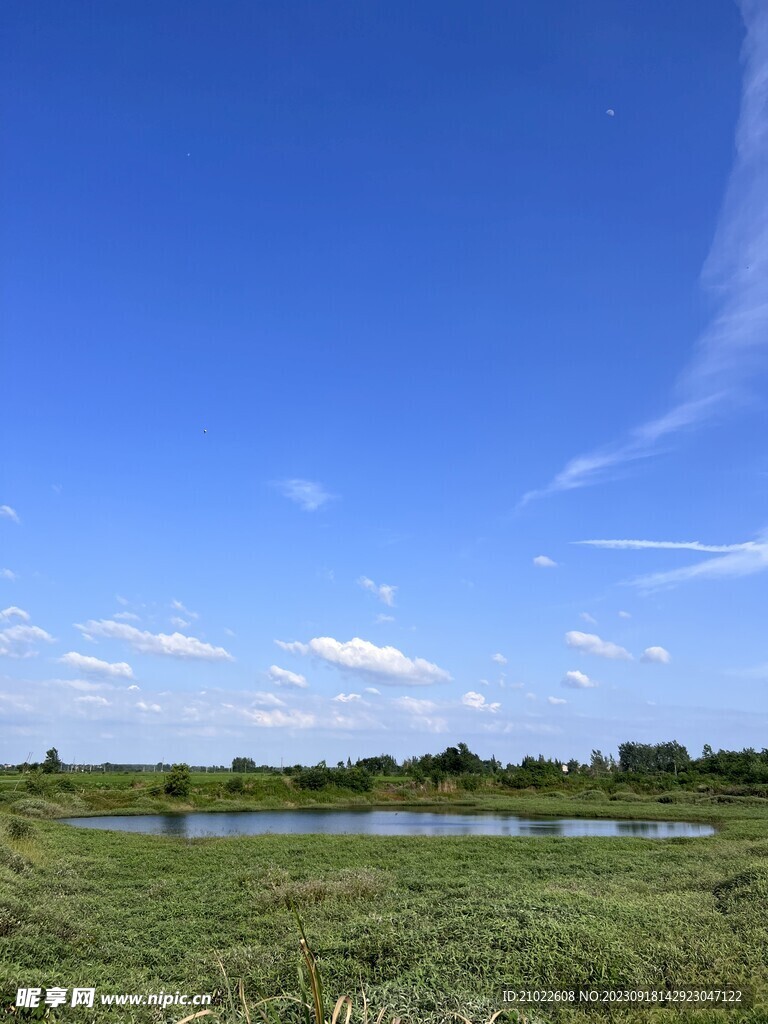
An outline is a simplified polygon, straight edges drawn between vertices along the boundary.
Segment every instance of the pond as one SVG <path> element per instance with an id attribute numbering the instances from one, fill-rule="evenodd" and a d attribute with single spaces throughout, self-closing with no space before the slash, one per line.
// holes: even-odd
<path id="1" fill-rule="evenodd" d="M 475 835 L 537 837 L 639 837 L 657 839 L 710 836 L 715 832 L 711 825 L 684 822 L 572 818 L 526 818 L 511 814 L 499 813 L 458 812 L 454 810 L 314 809 L 229 812 L 202 812 L 121 816 L 75 817 L 62 819 L 64 823 L 82 827 L 190 838 L 198 837 L 273 834 L 341 834 L 463 836 Z"/>

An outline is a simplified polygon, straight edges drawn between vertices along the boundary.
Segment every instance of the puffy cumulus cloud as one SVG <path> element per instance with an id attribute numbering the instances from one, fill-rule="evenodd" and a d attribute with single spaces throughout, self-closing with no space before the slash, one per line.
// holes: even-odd
<path id="1" fill-rule="evenodd" d="M 90 705 L 96 707 L 101 707 L 110 706 L 111 702 L 102 696 L 96 695 L 84 695 L 75 698 L 75 703 Z"/>
<path id="2" fill-rule="evenodd" d="M 139 691 L 140 688 L 137 684 L 133 684 L 127 687 L 128 692 L 129 691 Z"/>
<path id="3" fill-rule="evenodd" d="M 503 665 L 507 664 L 508 660 L 502 653 L 496 653 L 491 656 L 491 660 L 498 664 Z"/>
<path id="4" fill-rule="evenodd" d="M 110 663 L 94 657 L 85 655 L 75 652 L 69 652 L 58 659 L 60 663 L 64 664 L 78 671 L 110 677 L 133 679 L 133 668 L 127 662 Z"/>
<path id="5" fill-rule="evenodd" d="M 15 658 L 24 658 L 37 656 L 39 644 L 54 642 L 54 638 L 41 627 L 19 624 L 0 630 L 0 655 Z"/>
<path id="6" fill-rule="evenodd" d="M 17 618 L 25 622 L 30 622 L 30 617 L 29 613 L 22 609 L 15 606 L 10 606 L 0 612 L 0 622 L 9 621 L 14 618 Z"/>
<path id="7" fill-rule="evenodd" d="M 250 711 L 246 710 L 241 711 L 242 716 L 253 725 L 265 728 L 282 728 L 305 729 L 315 726 L 316 718 L 314 714 L 296 709 L 285 710 L 276 709 L 271 711 L 263 710 Z"/>
<path id="8" fill-rule="evenodd" d="M 461 702 L 464 706 L 479 710 L 495 713 L 501 708 L 501 704 L 498 702 L 489 703 L 483 694 L 473 691 L 469 691 L 461 697 Z"/>
<path id="9" fill-rule="evenodd" d="M 20 524 L 20 519 L 15 509 L 8 505 L 4 504 L 0 506 L 0 518 L 6 518 L 15 523 Z"/>
<path id="10" fill-rule="evenodd" d="M 298 688 L 306 688 L 308 684 L 306 679 L 303 675 L 281 668 L 276 665 L 271 665 L 268 671 L 268 675 L 272 682 L 279 686 L 290 686 Z"/>
<path id="11" fill-rule="evenodd" d="M 565 699 L 552 696 L 548 696 L 547 700 L 550 705 L 562 705 L 567 704 L 567 700 Z"/>
<path id="12" fill-rule="evenodd" d="M 298 478 L 292 478 L 276 482 L 274 486 L 284 496 L 297 504 L 305 511 L 315 511 L 334 497 L 324 489 L 322 485 L 316 482 Z"/>
<path id="13" fill-rule="evenodd" d="M 337 694 L 332 700 L 335 702 L 344 703 L 359 701 L 362 699 L 360 694 L 352 692 L 348 694 L 342 693 Z"/>
<path id="14" fill-rule="evenodd" d="M 583 672 L 576 670 L 566 672 L 561 682 L 563 686 L 573 688 L 582 689 L 595 687 L 599 685 Z"/>
<path id="15" fill-rule="evenodd" d="M 282 649 L 297 654 L 314 656 L 342 670 L 373 677 L 375 681 L 390 685 L 426 685 L 450 681 L 450 674 L 433 663 L 421 658 L 411 659 L 392 646 L 379 647 L 368 641 L 358 638 L 343 643 L 329 636 L 311 639 L 308 643 L 275 641 Z"/>
<path id="16" fill-rule="evenodd" d="M 87 639 L 101 638 L 122 640 L 139 653 L 167 656 L 183 659 L 191 659 L 215 661 L 234 661 L 232 655 L 222 647 L 217 647 L 193 637 L 176 632 L 172 634 L 154 634 L 114 620 L 90 620 L 84 624 L 74 624 Z"/>
<path id="17" fill-rule="evenodd" d="M 150 703 L 143 701 L 138 701 L 135 706 L 142 712 L 158 714 L 162 712 L 161 706 L 155 703 Z"/>
<path id="18" fill-rule="evenodd" d="M 641 661 L 648 663 L 653 663 L 666 664 L 670 663 L 671 657 L 669 652 L 664 648 L 660 646 L 652 646 L 645 649 L 641 657 Z"/>
<path id="19" fill-rule="evenodd" d="M 624 648 L 612 642 L 603 640 L 597 634 L 590 634 L 577 631 L 568 631 L 565 636 L 565 642 L 570 647 L 585 653 L 616 660 L 632 660 L 632 655 Z"/>
<path id="20" fill-rule="evenodd" d="M 546 555 L 540 555 L 533 558 L 533 565 L 540 568 L 554 568 L 558 566 L 558 563 Z"/>
<path id="21" fill-rule="evenodd" d="M 358 579 L 358 584 L 363 588 L 373 593 L 386 605 L 390 607 L 394 606 L 394 599 L 397 588 L 398 587 L 386 584 L 377 585 L 372 579 L 363 576 Z"/>

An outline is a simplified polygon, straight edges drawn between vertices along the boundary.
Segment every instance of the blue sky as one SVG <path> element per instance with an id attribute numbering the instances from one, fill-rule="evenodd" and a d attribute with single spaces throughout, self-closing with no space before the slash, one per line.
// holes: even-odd
<path id="1" fill-rule="evenodd" d="M 768 333 L 768 14 L 757 1 L 513 3 L 202 2 L 10 3 L 3 5 L 2 79 L 6 143 L 2 174 L 3 459 L 0 469 L 0 760 L 16 761 L 56 744 L 65 760 L 330 761 L 387 751 L 401 757 L 462 741 L 505 762 L 531 752 L 583 758 L 629 739 L 764 747 L 768 722 L 766 352 Z"/>

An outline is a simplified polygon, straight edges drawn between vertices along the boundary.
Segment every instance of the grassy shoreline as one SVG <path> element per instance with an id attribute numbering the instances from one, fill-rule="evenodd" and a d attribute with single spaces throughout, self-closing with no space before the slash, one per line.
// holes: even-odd
<path id="1" fill-rule="evenodd" d="M 89 985 L 104 993 L 174 991 L 215 993 L 214 1015 L 200 1021 L 248 1024 L 238 990 L 239 981 L 252 1023 L 259 1020 L 258 1000 L 279 995 L 301 998 L 299 932 L 289 904 L 296 907 L 323 974 L 329 1014 L 337 995 L 355 997 L 355 1021 L 362 1021 L 361 989 L 376 1014 L 385 1006 L 387 1023 L 397 1014 L 410 1024 L 446 1024 L 456 1012 L 474 1022 L 486 1021 L 500 1007 L 502 986 L 608 985 L 638 988 L 665 983 L 710 986 L 716 981 L 751 985 L 757 998 L 753 1010 L 684 1010 L 673 1017 L 682 1024 L 764 1024 L 768 1017 L 768 802 L 735 798 L 729 803 L 706 803 L 693 793 L 687 801 L 586 798 L 577 794 L 424 794 L 414 801 L 325 792 L 299 802 L 299 809 L 371 806 L 509 811 L 529 815 L 711 822 L 719 829 L 712 837 L 679 839 L 273 835 L 192 840 L 68 827 L 45 814 L 78 809 L 50 802 L 32 817 L 18 813 L 25 801 L 46 799 L 0 791 L 0 985 L 7 1008 L 17 985 Z M 77 1009 L 52 1011 L 47 1020 L 85 1024 L 102 1020 L 141 1024 L 177 1024 L 186 1014 L 178 1010 L 100 1008 L 91 1013 Z M 128 787 L 56 794 L 90 806 L 89 814 L 113 813 L 119 804 L 132 813 L 164 812 L 163 797 L 151 808 L 146 794 Z M 551 1007 L 524 1015 L 528 1024 L 613 1020 L 641 1024 L 671 1019 L 669 1010 L 582 1011 Z M 222 799 L 195 791 L 177 810 L 261 810 L 289 808 L 272 793 Z M 275 1020 L 303 1021 L 295 1003 L 284 1002 Z"/>

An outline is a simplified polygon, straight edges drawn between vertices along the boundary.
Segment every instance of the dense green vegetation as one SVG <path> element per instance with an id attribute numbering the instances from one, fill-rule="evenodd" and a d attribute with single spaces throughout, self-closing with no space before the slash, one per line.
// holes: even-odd
<path id="1" fill-rule="evenodd" d="M 280 994 L 308 1000 L 306 963 L 301 981 L 297 910 L 323 975 L 327 1019 L 337 995 L 354 996 L 355 1020 L 363 1021 L 363 990 L 375 1020 L 381 1008 L 414 1024 L 447 1022 L 455 1011 L 473 1021 L 487 1021 L 501 1006 L 501 987 L 717 985 L 727 982 L 751 987 L 756 1007 L 738 1011 L 614 1011 L 611 1021 L 764 1024 L 768 1019 L 768 805 L 752 754 L 723 755 L 718 773 L 679 761 L 667 771 L 658 759 L 635 771 L 608 759 L 562 772 L 561 763 L 533 757 L 512 768 L 477 762 L 469 750 L 457 746 L 426 765 L 387 762 L 301 768 L 284 775 L 247 769 L 225 774 L 190 772 L 178 765 L 164 773 L 60 774 L 37 771 L 0 775 L 0 977 L 6 1008 L 20 985 L 95 986 L 100 993 L 215 992 L 214 1015 L 198 1019 L 229 1023 L 262 1020 L 271 1007 L 280 1021 L 306 1020 L 297 1002 L 259 1003 Z M 63 814 L 361 804 L 424 805 L 438 803 L 532 814 L 711 821 L 719 827 L 714 838 L 677 840 L 461 837 L 275 836 L 191 840 L 74 829 L 51 820 Z M 191 1011 L 105 1007 L 48 1010 L 50 1021 L 178 1022 Z M 523 1015 L 528 1024 L 608 1019 L 598 1010 L 574 1011 L 549 1007 Z M 624 753 L 646 759 L 649 751 L 629 750 Z"/>

